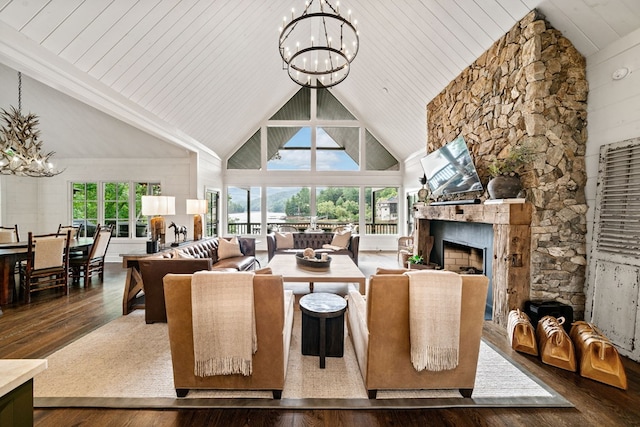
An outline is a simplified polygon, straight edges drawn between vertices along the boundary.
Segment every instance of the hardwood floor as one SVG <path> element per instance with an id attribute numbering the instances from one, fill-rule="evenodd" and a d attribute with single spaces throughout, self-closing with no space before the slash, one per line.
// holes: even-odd
<path id="1" fill-rule="evenodd" d="M 224 409 L 212 410 L 35 409 L 35 426 L 291 426 L 427 426 L 640 426 L 640 364 L 624 359 L 630 389 L 624 391 L 583 378 L 576 374 L 544 365 L 536 358 L 512 352 L 507 344 L 506 333 L 489 322 L 484 327 L 484 336 L 574 404 L 576 408 L 499 408 L 400 410 L 319 410 L 312 411 Z M 122 315 L 122 295 L 125 273 L 119 263 L 108 264 L 104 284 L 95 279 L 87 289 L 74 285 L 67 297 L 55 292 L 35 294 L 30 305 L 21 304 L 3 307 L 4 314 L 0 318 L 0 358 L 42 358 L 89 332 Z M 373 273 L 376 266 L 397 267 L 395 253 L 374 253 L 360 252 L 360 266 L 367 276 Z M 266 265 L 266 259 L 260 254 L 262 265 Z"/>

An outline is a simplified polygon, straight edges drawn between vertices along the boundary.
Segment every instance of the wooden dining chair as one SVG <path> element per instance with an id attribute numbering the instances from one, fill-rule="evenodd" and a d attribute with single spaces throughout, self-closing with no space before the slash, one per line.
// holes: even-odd
<path id="1" fill-rule="evenodd" d="M 67 231 L 71 231 L 71 240 L 80 238 L 81 229 L 81 225 L 66 225 L 59 224 L 57 235 L 63 235 L 67 233 Z M 78 257 L 82 257 L 84 253 L 82 250 L 75 249 L 70 249 L 70 259 L 76 258 Z"/>
<path id="2" fill-rule="evenodd" d="M 98 225 L 94 237 L 94 241 L 87 254 L 81 257 L 72 257 L 70 260 L 70 265 L 73 282 L 78 283 L 82 275 L 84 279 L 84 286 L 87 287 L 91 277 L 97 274 L 102 282 L 104 278 L 104 263 L 106 254 L 112 235 L 112 226 L 102 226 Z"/>
<path id="3" fill-rule="evenodd" d="M 19 237 L 18 225 L 16 224 L 12 227 L 8 227 L 0 226 L 0 243 L 16 243 L 20 242 Z"/>
<path id="4" fill-rule="evenodd" d="M 65 226 L 66 225 L 59 224 L 58 230 L 57 233 L 59 235 L 63 235 L 68 231 L 72 232 L 71 233 L 71 239 L 76 239 L 81 236 L 80 235 L 80 226 L 73 225 L 69 225 Z"/>
<path id="5" fill-rule="evenodd" d="M 68 281 L 69 253 L 70 231 L 65 235 L 61 236 L 56 233 L 43 235 L 34 235 L 30 231 L 28 237 L 27 258 L 25 263 L 20 267 L 20 280 L 21 288 L 24 293 L 24 301 L 28 304 L 31 300 L 31 294 L 38 291 L 55 288 L 62 288 L 65 295 L 68 294 Z"/>

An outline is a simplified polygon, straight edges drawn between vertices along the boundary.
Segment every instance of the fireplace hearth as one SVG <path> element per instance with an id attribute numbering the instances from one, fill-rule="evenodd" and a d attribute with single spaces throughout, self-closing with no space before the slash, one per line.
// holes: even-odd
<path id="1" fill-rule="evenodd" d="M 522 204 L 482 205 L 418 206 L 415 212 L 416 238 L 419 254 L 429 235 L 435 238 L 430 260 L 453 272 L 460 267 L 445 259 L 446 252 L 451 252 L 463 258 L 454 262 L 479 270 L 490 278 L 490 287 L 487 302 L 487 318 L 506 328 L 508 312 L 516 308 L 524 309 L 524 302 L 529 300 L 530 278 L 530 257 L 532 204 L 526 203 Z M 473 250 L 482 254 L 481 266 L 475 259 L 479 256 L 462 255 Z"/>

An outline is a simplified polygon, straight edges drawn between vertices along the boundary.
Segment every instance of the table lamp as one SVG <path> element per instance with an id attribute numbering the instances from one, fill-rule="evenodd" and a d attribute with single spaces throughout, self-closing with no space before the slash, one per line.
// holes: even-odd
<path id="1" fill-rule="evenodd" d="M 194 214 L 193 221 L 193 240 L 200 240 L 203 235 L 203 214 L 207 213 L 207 200 L 193 199 L 186 199 L 186 214 Z"/>
<path id="2" fill-rule="evenodd" d="M 141 200 L 142 204 L 142 215 L 153 216 L 149 221 L 151 233 L 151 246 L 147 245 L 147 253 L 154 253 L 158 251 L 158 248 L 164 249 L 165 241 L 165 229 L 166 231 L 165 221 L 162 215 L 175 215 L 175 197 L 169 196 L 142 196 Z"/>

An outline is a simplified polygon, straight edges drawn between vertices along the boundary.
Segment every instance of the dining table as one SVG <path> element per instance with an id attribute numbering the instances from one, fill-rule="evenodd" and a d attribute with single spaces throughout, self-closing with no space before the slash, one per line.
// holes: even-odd
<path id="1" fill-rule="evenodd" d="M 8 304 L 14 302 L 16 290 L 15 287 L 15 266 L 17 262 L 26 259 L 28 250 L 28 241 L 18 242 L 0 244 L 0 307 Z M 71 240 L 69 244 L 69 250 L 80 251 L 87 252 L 95 240 L 91 237 L 80 237 Z"/>

